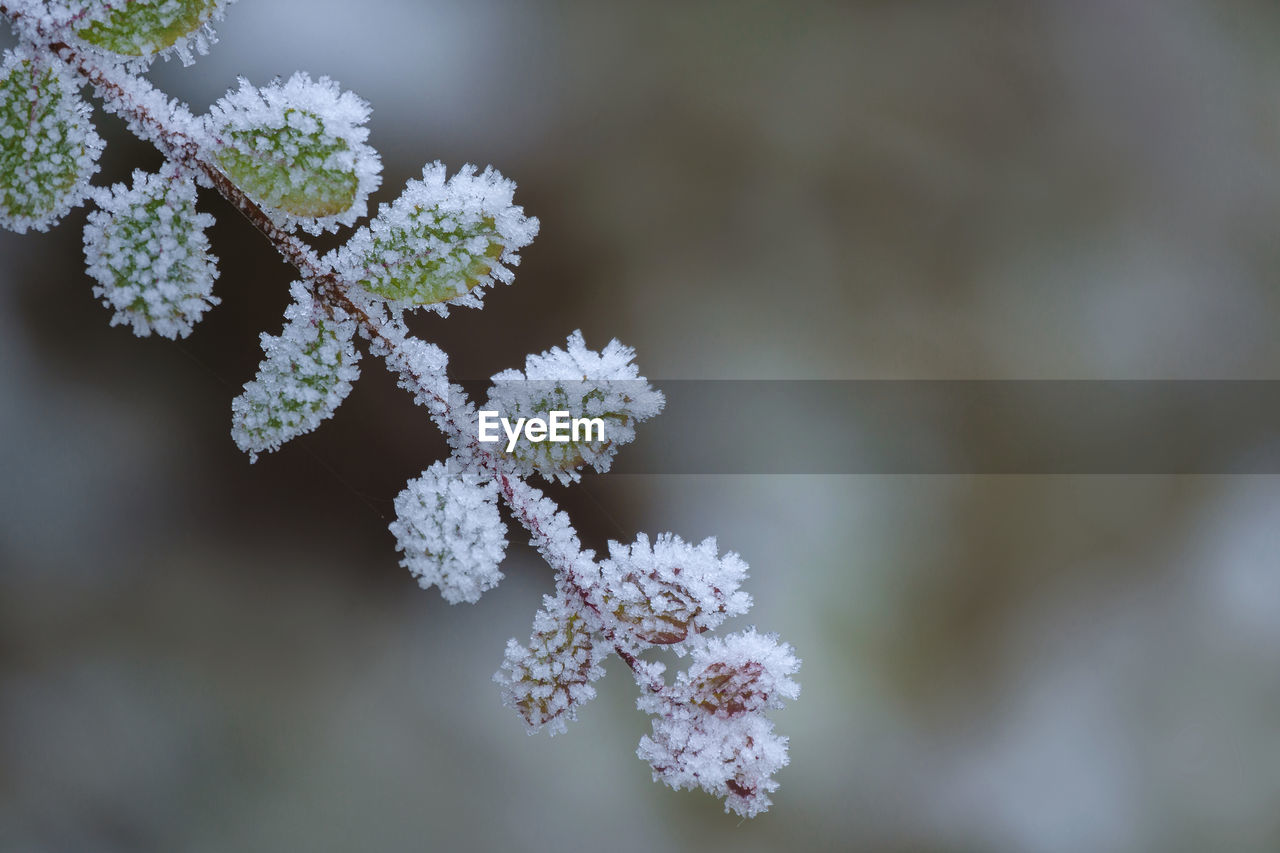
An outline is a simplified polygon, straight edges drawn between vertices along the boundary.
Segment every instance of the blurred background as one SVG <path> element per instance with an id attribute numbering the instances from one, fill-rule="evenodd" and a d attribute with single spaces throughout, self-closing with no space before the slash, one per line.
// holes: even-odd
<path id="1" fill-rule="evenodd" d="M 258 362 L 258 333 L 279 329 L 290 272 L 222 201 L 208 196 L 222 302 L 184 343 L 136 339 L 93 299 L 80 252 L 81 210 L 48 235 L 0 235 L 0 848 L 6 851 L 459 850 L 1273 851 L 1280 848 L 1280 481 L 1273 477 L 829 476 L 605 476 L 559 491 L 589 546 L 668 530 L 694 540 L 712 534 L 751 564 L 755 609 L 739 623 L 779 632 L 804 658 L 801 699 L 774 717 L 792 745 L 772 811 L 748 823 L 725 815 L 712 797 L 655 786 L 633 749 L 648 725 L 619 661 L 565 737 L 527 736 L 490 681 L 508 636 L 524 639 L 551 574 L 513 530 L 505 582 L 475 605 L 449 606 L 400 569 L 387 526 L 398 489 L 444 451 L 433 427 L 374 360 L 333 421 L 251 466 L 229 440 L 229 403 Z M 449 351 L 456 377 L 484 378 L 581 330 L 592 347 L 616 336 L 637 349 L 642 373 L 661 379 L 1280 379 L 1280 7 L 1262 0 L 1115 0 L 617 3 L 243 0 L 218 28 L 221 42 L 192 68 L 160 62 L 152 79 L 200 112 L 243 75 L 258 85 L 298 70 L 329 75 L 372 102 L 371 141 L 384 155 L 383 202 L 431 160 L 494 165 L 518 183 L 517 201 L 543 222 L 513 285 L 490 293 L 485 310 L 419 318 L 414 328 Z M 102 185 L 159 161 L 106 116 Z"/>

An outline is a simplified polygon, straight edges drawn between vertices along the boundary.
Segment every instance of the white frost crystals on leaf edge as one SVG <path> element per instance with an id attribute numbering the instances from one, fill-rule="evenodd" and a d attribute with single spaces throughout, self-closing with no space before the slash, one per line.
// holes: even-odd
<path id="1" fill-rule="evenodd" d="M 285 313 L 286 324 L 279 337 L 263 333 L 260 339 L 265 356 L 255 377 L 232 402 L 233 423 L 232 436 L 239 448 L 250 454 L 250 460 L 255 462 L 259 453 L 273 451 L 292 438 L 312 431 L 333 413 L 350 392 L 353 382 L 359 377 L 358 352 L 354 345 L 355 321 L 340 314 L 336 317 L 327 316 L 305 285 L 296 281 L 291 287 L 292 301 Z"/>
<path id="2" fill-rule="evenodd" d="M 264 204 L 263 209 L 275 224 L 286 230 L 297 228 L 314 235 L 351 225 L 366 214 L 369 195 L 381 184 L 381 161 L 377 151 L 367 144 L 370 105 L 353 92 L 342 90 L 338 83 L 325 75 L 313 81 L 308 74 L 299 71 L 283 83 L 278 80 L 264 87 L 256 87 L 244 78 L 239 78 L 239 89 L 231 90 L 214 104 L 204 118 L 204 133 L 211 158 L 215 163 L 217 147 L 225 144 L 221 138 L 224 133 L 258 128 L 279 129 L 301 112 L 318 116 L 324 127 L 325 136 L 346 141 L 347 148 L 331 155 L 328 167 L 353 171 L 357 180 L 355 197 L 350 207 L 340 213 L 322 217 L 299 216 Z"/>
<path id="3" fill-rule="evenodd" d="M 410 481 L 395 499 L 396 519 L 388 526 L 397 539 L 396 548 L 405 554 L 400 564 L 412 571 L 424 589 L 435 585 L 448 603 L 477 602 L 483 592 L 496 586 L 503 576 L 499 569 L 506 547 L 505 526 L 498 512 L 496 482 L 468 471 L 451 472 L 447 464 L 437 461 L 418 478 Z"/>
<path id="4" fill-rule="evenodd" d="M 686 642 L 720 626 L 726 619 L 746 613 L 752 605 L 751 596 L 740 588 L 747 575 L 747 564 L 733 551 L 720 556 L 715 538 L 707 538 L 697 545 L 684 542 L 679 536 L 669 533 L 660 534 L 651 542 L 647 534 L 640 533 L 631 545 L 609 541 L 609 557 L 583 568 L 581 581 L 589 588 L 589 602 L 609 621 L 619 641 L 624 639 L 642 649 L 650 645 L 664 645 L 683 655 Z"/>
<path id="5" fill-rule="evenodd" d="M 492 260 L 490 271 L 469 288 L 461 281 L 453 281 L 458 296 L 423 306 L 413 302 L 376 296 L 393 308 L 408 309 L 425 307 L 447 317 L 449 306 L 481 308 L 485 289 L 496 281 L 509 284 L 514 280 L 513 268 L 520 263 L 519 251 L 530 244 L 539 231 L 539 219 L 525 215 L 522 207 L 514 204 L 515 184 L 490 166 L 479 172 L 474 165 L 466 165 L 448 179 L 445 165 L 437 161 L 424 166 L 421 180 L 410 180 L 401 195 L 391 203 L 380 205 L 378 213 L 367 225 L 355 231 L 345 245 L 327 255 L 325 260 L 348 281 L 366 280 L 401 259 L 379 257 L 375 241 L 388 241 L 395 234 L 407 234 L 416 224 L 414 216 L 437 207 L 441 214 L 468 226 L 490 216 L 503 247 L 501 254 Z M 431 237 L 413 239 L 412 258 L 448 255 L 462 247 Z M 475 246 L 469 255 L 483 254 L 485 246 Z"/>
<path id="6" fill-rule="evenodd" d="M 495 382 L 507 378 L 535 381 L 554 380 L 570 380 L 645 381 L 634 362 L 635 350 L 614 339 L 601 351 L 597 352 L 587 347 L 581 330 L 576 330 L 568 336 L 565 349 L 554 347 L 540 354 L 527 355 L 524 372 L 507 371 L 492 378 Z M 660 410 L 663 400 L 659 391 L 646 398 L 648 405 L 635 404 L 645 411 L 645 416 L 651 416 Z"/>
<path id="7" fill-rule="evenodd" d="M 597 695 L 592 683 L 604 675 L 603 662 L 610 652 L 610 644 L 596 634 L 576 605 L 569 602 L 567 590 L 560 589 L 555 596 L 543 595 L 543 607 L 536 612 L 530 641 L 527 646 L 512 638 L 507 642 L 502 667 L 492 678 L 502 687 L 502 704 L 516 711 L 526 724 L 528 733 L 532 735 L 545 727 L 552 736 L 567 731 L 567 723 L 576 719 L 577 710 Z"/>
<path id="8" fill-rule="evenodd" d="M 654 781 L 663 783 L 675 790 L 700 788 L 725 800 L 725 810 L 750 818 L 766 810 L 772 804 L 768 795 L 780 786 L 772 775 L 790 762 L 787 753 L 788 739 L 775 733 L 772 721 L 760 714 L 745 714 L 724 719 L 684 705 L 667 708 L 654 716 L 652 735 L 642 736 L 636 755 L 650 764 Z"/>
<path id="9" fill-rule="evenodd" d="M 799 685 L 791 677 L 801 665 L 789 645 L 779 642 L 774 634 L 760 634 L 753 628 L 737 634 L 695 642 L 691 667 L 678 675 L 670 695 L 643 694 L 637 701 L 638 709 L 653 715 L 652 734 L 642 737 L 636 754 L 651 765 L 654 779 L 676 790 L 700 788 L 725 800 L 725 810 L 750 818 L 766 810 L 772 804 L 768 795 L 779 787 L 773 775 L 789 763 L 788 738 L 775 733 L 773 723 L 762 712 L 799 697 Z M 697 683 L 713 666 L 748 674 L 735 685 L 749 687 L 750 697 L 727 697 L 738 701 L 738 708 L 708 708 L 703 704 L 709 697 L 698 693 Z"/>
<path id="10" fill-rule="evenodd" d="M 63 72 L 73 69 L 94 83 L 107 111 L 119 113 L 137 135 L 151 140 L 170 162 L 158 176 L 135 172 L 133 187 L 91 191 L 104 209 L 91 217 L 85 245 L 99 296 L 138 331 L 181 337 L 211 304 L 214 267 L 203 231 L 212 218 L 196 213 L 194 179 L 216 188 L 253 221 L 308 280 L 294 284 L 282 334 L 261 336 L 265 359 L 233 406 L 233 437 L 253 458 L 331 417 L 359 374 L 356 327 L 446 434 L 453 452 L 449 463 L 435 463 L 400 494 L 393 529 L 407 568 L 451 602 L 475 600 L 503 577 L 498 569 L 506 542 L 497 504 L 499 490 L 556 575 L 556 595 L 544 597 L 527 646 L 511 640 L 497 682 L 531 728 L 561 731 L 580 705 L 593 697 L 604 659 L 613 651 L 631 668 L 643 692 L 639 707 L 658 717 L 638 753 L 651 762 L 655 778 L 677 787 L 699 786 L 725 797 L 726 808 L 751 817 L 768 806 L 773 772 L 787 763 L 786 745 L 762 712 L 799 694 L 791 675 L 800 666 L 789 647 L 753 630 L 719 640 L 702 635 L 751 604 L 739 587 L 747 568 L 732 552 L 719 557 L 713 538 L 694 546 L 666 533 L 653 543 L 642 533 L 630 546 L 609 542 L 610 556 L 598 563 L 580 541 L 567 515 L 519 476 L 541 467 L 521 469 L 471 440 L 478 417 L 474 406 L 448 378 L 443 350 L 409 335 L 400 304 L 346 284 L 365 282 L 338 267 L 390 270 L 416 259 L 441 314 L 447 304 L 479 306 L 485 287 L 512 278 L 519 251 L 537 233 L 538 223 L 511 202 L 513 184 L 491 169 L 466 168 L 447 181 L 444 167 L 435 163 L 379 216 L 409 208 L 406 243 L 356 255 L 361 238 L 376 239 L 376 226 L 359 233 L 350 246 L 320 263 L 312 247 L 279 233 L 243 192 L 220 179 L 204 158 L 221 143 L 205 133 L 209 125 L 151 87 L 127 58 L 102 59 L 68 45 L 40 19 L 34 29 L 17 26 Z M 253 126 L 240 150 L 275 142 L 273 155 L 231 170 L 297 214 L 336 211 L 356 195 L 354 170 L 324 176 L 337 160 L 333 138 L 354 149 L 366 139 L 367 104 L 328 81 L 297 75 L 246 96 L 280 118 L 280 125 L 304 137 L 290 147 L 267 125 Z M 620 421 L 606 453 L 560 456 L 564 467 L 594 466 L 607 471 L 615 446 L 631 439 L 634 424 L 658 412 L 665 401 L 630 364 L 634 353 L 614 340 L 600 353 L 587 349 L 579 332 L 566 347 L 528 357 L 525 372 L 507 372 L 527 387 L 542 381 L 584 417 L 593 405 Z M 283 92 L 295 83 L 309 95 L 333 95 L 333 121 L 345 134 L 315 138 L 327 119 L 283 95 L 275 106 L 264 92 Z M 78 172 L 53 168 L 79 162 L 55 146 L 77 134 L 51 121 L 45 177 L 72 179 Z M 694 657 L 691 666 L 668 685 L 663 664 L 637 657 L 653 645 Z M 276 220 L 315 233 L 340 223 L 336 216 Z M 44 14 L 64 1 L 15 0 L 5 8 Z M 633 381 L 641 390 L 614 398 L 606 384 Z M 22 91 L 10 99 L 19 118 L 0 130 L 22 129 Z M 378 182 L 376 153 L 368 174 L 360 205 Z M 412 219 L 416 198 L 440 214 Z M 34 198 L 62 203 L 62 189 Z M 547 398 L 525 397 L 531 415 Z M 75 91 L 68 112 L 84 109 Z M 155 0 L 171 11 L 181 0 Z M 587 383 L 576 397 L 565 386 Z"/>
<path id="11" fill-rule="evenodd" d="M 517 417 L 549 417 L 549 412 L 541 410 L 541 403 L 549 401 L 569 412 L 570 418 L 601 418 L 606 421 L 605 440 L 570 444 L 550 442 L 532 443 L 523 440 L 517 460 L 523 475 L 536 471 L 549 480 L 566 484 L 580 479 L 580 468 L 586 464 L 601 474 L 608 471 L 619 448 L 634 441 L 636 424 L 658 415 L 665 405 L 665 396 L 650 385 L 634 363 L 635 351 L 613 338 L 600 353 L 588 348 L 579 329 L 568 337 L 565 349 L 554 347 L 540 354 L 527 355 L 524 370 L 508 369 L 492 376 L 493 386 L 483 409 L 496 411 L 514 423 Z"/>
<path id="12" fill-rule="evenodd" d="M 93 1 L 67 2 L 63 0 L 49 5 L 48 11 L 50 22 L 64 31 L 80 45 L 100 56 L 122 63 L 129 71 L 140 72 L 145 71 L 156 57 L 162 57 L 167 61 L 176 55 L 185 68 L 194 64 L 196 56 L 205 56 L 218 41 L 215 26 L 224 19 L 227 7 L 237 0 L 219 0 L 201 25 L 169 46 L 153 54 L 138 56 L 121 55 L 90 43 L 76 36 L 75 31 L 96 19 L 104 19 L 111 10 L 111 4 Z M 94 9 L 85 6 L 95 6 L 100 8 Z"/>
<path id="13" fill-rule="evenodd" d="M 210 214 L 196 212 L 196 185 L 188 178 L 180 177 L 168 166 L 158 175 L 135 170 L 131 187 L 119 184 L 95 194 L 101 210 L 90 212 L 83 236 L 88 274 L 97 282 L 92 290 L 105 306 L 114 310 L 110 325 L 130 324 L 138 337 L 154 333 L 172 339 L 187 337 L 203 314 L 220 300 L 211 294 L 217 272 L 205 230 L 215 222 Z M 147 212 L 146 206 L 159 204 L 153 212 Z"/>
<path id="14" fill-rule="evenodd" d="M 775 633 L 761 633 L 753 627 L 720 637 L 698 638 L 690 644 L 691 662 L 687 670 L 677 676 L 675 687 L 677 693 L 684 692 L 710 667 L 721 665 L 730 669 L 738 669 L 749 665 L 756 668 L 753 687 L 759 701 L 750 710 L 777 709 L 783 708 L 783 700 L 795 700 L 799 696 L 800 686 L 792 677 L 799 669 L 801 663 L 788 643 L 781 642 Z"/>
<path id="15" fill-rule="evenodd" d="M 0 68 L 0 79 L 5 79 L 22 64 L 31 63 L 34 68 L 52 73 L 62 109 L 53 118 L 70 131 L 64 139 L 62 130 L 57 130 L 59 142 L 70 139 L 72 145 L 84 147 L 73 166 L 75 181 L 60 193 L 52 207 L 41 215 L 9 217 L 0 212 L 0 226 L 20 234 L 29 230 L 44 231 L 57 224 L 65 215 L 84 201 L 91 192 L 89 181 L 98 170 L 98 159 L 105 145 L 91 122 L 91 108 L 79 95 L 79 85 L 62 63 L 38 56 L 26 45 L 5 51 L 3 64 Z M 48 171 L 51 163 L 39 157 L 24 156 L 20 162 L 12 164 L 10 173 L 5 175 L 5 183 L 14 182 L 24 173 L 34 178 L 42 170 Z M 30 153 L 31 137 L 28 133 L 26 140 L 27 149 Z M 2 127 L 0 133 L 19 130 Z"/>

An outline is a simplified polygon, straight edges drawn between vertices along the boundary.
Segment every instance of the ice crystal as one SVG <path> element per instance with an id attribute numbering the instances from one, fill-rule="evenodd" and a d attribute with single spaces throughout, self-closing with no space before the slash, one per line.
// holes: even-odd
<path id="1" fill-rule="evenodd" d="M 583 615 L 566 601 L 564 592 L 554 596 L 543 596 L 543 608 L 536 613 L 530 642 L 526 647 L 514 639 L 508 640 L 504 663 L 493 679 L 503 686 L 502 695 L 504 704 L 516 710 L 533 733 L 546 726 L 553 735 L 565 731 L 567 722 L 575 719 L 578 708 L 595 697 L 596 692 L 591 683 L 605 674 L 601 662 L 609 650 L 608 644 L 591 631 Z"/>
<path id="2" fill-rule="evenodd" d="M 203 55 L 214 40 L 211 23 L 221 18 L 226 6 L 235 0 L 129 0 L 125 3 L 102 0 L 79 1 L 70 4 L 72 28 L 78 38 L 95 47 L 124 57 L 145 58 L 168 52 L 175 52 L 187 66 L 193 61 L 192 50 Z"/>
<path id="3" fill-rule="evenodd" d="M 205 123 L 215 161 L 240 188 L 265 207 L 277 224 L 289 230 L 296 226 L 314 235 L 353 223 L 365 214 L 368 196 L 380 183 L 380 158 L 367 143 L 369 104 L 325 76 L 316 81 L 300 72 L 285 82 L 257 88 L 241 77 L 239 89 L 230 92 L 211 107 Z"/>
<path id="4" fill-rule="evenodd" d="M 0 225 L 21 234 L 30 229 L 44 231 L 87 197 L 89 180 L 97 169 L 97 159 L 104 145 L 89 120 L 90 108 L 80 97 L 73 82 L 60 62 L 41 58 L 24 48 L 6 52 L 0 72 Z"/>
<path id="5" fill-rule="evenodd" d="M 114 309 L 111 325 L 130 324 L 138 337 L 154 333 L 172 339 L 186 337 L 206 310 L 220 301 L 211 292 L 217 272 L 204 229 L 214 224 L 213 216 L 195 211 L 196 191 L 193 181 L 165 168 L 160 175 L 134 171 L 132 188 L 120 184 L 98 194 L 101 210 L 91 213 L 83 235 L 88 274 L 97 281 L 93 291 L 106 307 Z"/>
<path id="6" fill-rule="evenodd" d="M 355 232 L 346 245 L 329 257 L 333 265 L 346 277 L 398 308 L 430 306 L 444 315 L 446 304 L 480 307 L 484 288 L 495 280 L 510 283 L 519 260 L 518 251 L 530 243 L 538 231 L 538 219 L 524 216 L 522 208 L 513 204 L 514 184 L 489 167 L 477 175 L 475 167 L 468 165 L 446 181 L 446 168 L 439 162 L 426 165 L 421 180 L 410 181 L 401 196 L 389 205 L 382 205 L 372 222 Z"/>
<path id="7" fill-rule="evenodd" d="M 654 716 L 651 735 L 643 736 L 636 754 L 651 765 L 654 778 L 677 790 L 699 788 L 725 800 L 725 809 L 752 818 L 771 804 L 768 794 L 779 787 L 772 775 L 788 763 L 787 738 L 776 734 L 763 710 L 781 707 L 783 699 L 796 699 L 800 686 L 791 678 L 800 665 L 788 645 L 778 643 L 775 637 L 750 631 L 708 641 L 695 650 L 690 668 L 678 676 L 671 692 L 642 694 L 636 705 Z"/>
<path id="8" fill-rule="evenodd" d="M 585 579 L 594 576 L 594 551 L 582 549 L 580 540 L 569 516 L 541 491 L 518 478 L 509 478 L 504 482 L 511 495 L 509 502 L 513 507 L 518 506 L 525 526 L 537 533 L 531 537 L 531 542 L 545 559 L 559 571 L 571 576 L 576 584 L 581 585 Z"/>
<path id="9" fill-rule="evenodd" d="M 395 500 L 396 518 L 389 526 L 404 557 L 400 563 L 415 575 L 423 589 L 436 585 L 449 603 L 476 602 L 482 593 L 495 586 L 504 577 L 498 568 L 506 549 L 505 528 L 498 512 L 496 484 L 469 471 L 450 472 L 444 463 L 436 462 L 418 478 L 409 482 Z"/>
<path id="10" fill-rule="evenodd" d="M 193 141 L 205 139 L 204 123 L 193 116 L 186 104 L 168 96 L 150 84 L 144 77 L 119 75 L 113 82 L 118 85 L 117 96 L 103 101 L 103 110 L 121 117 L 130 132 L 140 138 L 150 140 L 169 153 L 169 160 L 180 161 L 190 168 L 197 165 L 188 158 L 186 150 L 176 151 L 170 145 L 185 138 Z M 200 186 L 212 188 L 212 184 L 199 167 L 190 170 Z"/>
<path id="11" fill-rule="evenodd" d="M 751 606 L 750 596 L 739 588 L 747 573 L 747 565 L 733 552 L 718 557 L 715 538 L 708 538 L 695 547 L 673 534 L 660 534 L 651 545 L 648 536 L 641 533 L 632 545 L 609 542 L 610 557 L 593 565 L 594 572 L 584 577 L 595 609 L 615 622 L 619 637 L 628 637 L 641 644 L 672 645 L 718 626 L 727 618 L 745 613 Z"/>
<path id="12" fill-rule="evenodd" d="M 445 351 L 410 334 L 405 310 L 418 307 L 479 306 L 493 282 L 507 283 L 540 224 L 514 203 L 514 184 L 491 168 L 464 167 L 451 177 L 437 161 L 343 245 L 324 256 L 285 231 L 331 232 L 360 218 L 380 180 L 378 155 L 367 144 L 368 104 L 328 79 L 299 75 L 258 88 L 243 80 L 199 119 L 141 76 L 154 55 L 202 53 L 228 0 L 0 0 L 20 47 L 5 52 L 0 75 L 0 225 L 16 230 L 45 229 L 90 194 L 101 208 L 89 215 L 84 246 L 95 295 L 136 333 L 183 337 L 212 305 L 216 270 L 205 233 L 213 218 L 196 211 L 196 186 L 215 190 L 240 211 L 300 272 L 280 335 L 261 335 L 264 358 L 232 406 L 232 438 L 253 460 L 332 416 L 358 376 L 357 331 L 447 437 L 449 460 L 433 464 L 398 494 L 392 530 L 402 561 L 423 587 L 436 586 L 448 602 L 474 601 L 500 581 L 506 531 L 497 506 L 500 497 L 555 574 L 555 591 L 536 613 L 529 642 L 509 641 L 495 681 L 530 731 L 561 732 L 594 693 L 606 657 L 615 652 L 644 691 L 638 706 L 655 718 L 638 751 L 661 781 L 676 788 L 700 787 L 724 798 L 727 809 L 750 817 L 767 808 L 775 771 L 787 763 L 787 744 L 764 714 L 798 694 L 791 648 L 753 630 L 716 640 L 706 633 L 750 607 L 744 562 L 709 539 L 694 546 L 671 534 L 611 543 L 605 560 L 584 547 L 568 515 L 529 481 L 535 472 L 560 484 L 576 481 L 585 466 L 607 472 L 614 455 L 665 402 L 633 365 L 634 351 L 613 340 L 597 353 L 574 331 L 565 346 L 527 357 L 523 369 L 498 373 L 485 405 L 521 435 L 508 450 L 479 438 L 480 410 L 448 376 Z M 77 87 L 91 83 L 105 111 L 120 116 L 131 133 L 153 144 L 166 161 L 157 174 L 135 172 L 131 186 L 89 189 L 101 146 Z M 669 684 L 664 663 L 644 658 L 659 647 L 691 661 Z M 558 440 L 567 415 L 570 439 Z"/>
<path id="13" fill-rule="evenodd" d="M 634 351 L 613 339 L 599 354 L 587 348 L 580 330 L 570 334 L 565 350 L 555 347 L 541 354 L 527 356 L 524 371 L 509 369 L 491 377 L 494 385 L 483 409 L 496 411 L 514 425 L 518 418 L 540 417 L 546 420 L 552 411 L 568 412 L 571 419 L 600 419 L 603 423 L 603 439 L 597 431 L 579 433 L 579 439 L 562 442 L 520 440 L 510 454 L 527 474 L 535 470 L 548 479 L 565 483 L 579 479 L 579 469 L 586 464 L 600 472 L 607 472 L 619 447 L 634 440 L 636 424 L 659 413 L 665 402 L 663 395 L 650 386 L 632 362 Z"/>
<path id="14" fill-rule="evenodd" d="M 327 316 L 304 285 L 296 282 L 291 289 L 293 300 L 285 314 L 286 324 L 280 336 L 261 334 L 261 341 L 265 356 L 254 379 L 246 383 L 244 390 L 232 403 L 233 418 L 232 435 L 237 445 L 255 461 L 259 453 L 277 450 L 286 441 L 311 431 L 332 414 L 350 391 L 351 385 L 359 375 L 358 354 L 353 344 L 355 321 L 340 316 L 337 320 Z"/>
<path id="15" fill-rule="evenodd" d="M 705 709 L 720 716 L 732 716 L 740 713 L 781 708 L 783 699 L 794 700 L 799 695 L 799 685 L 790 677 L 798 671 L 800 663 L 789 645 L 778 641 L 776 635 L 759 633 L 753 628 L 742 632 L 704 640 L 693 646 L 690 667 L 678 676 L 675 685 L 676 692 L 685 694 Z"/>

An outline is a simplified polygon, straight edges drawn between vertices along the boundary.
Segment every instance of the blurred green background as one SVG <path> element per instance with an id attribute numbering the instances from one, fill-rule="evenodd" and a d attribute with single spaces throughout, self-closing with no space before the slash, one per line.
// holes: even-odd
<path id="1" fill-rule="evenodd" d="M 228 207 L 209 196 L 222 302 L 184 343 L 133 339 L 92 297 L 80 254 L 81 211 L 50 234 L 0 237 L 0 849 L 16 851 L 500 850 L 1269 851 L 1280 849 L 1280 485 L 1274 477 L 597 476 L 562 497 L 589 545 L 668 530 L 738 551 L 752 567 L 753 622 L 794 644 L 803 660 L 801 699 L 774 717 L 792 745 L 772 812 L 745 823 L 708 797 L 655 786 L 633 749 L 647 725 L 618 661 L 566 737 L 527 736 L 490 681 L 508 636 L 524 638 L 550 573 L 513 530 L 505 582 L 473 606 L 449 606 L 399 568 L 387 524 L 396 491 L 444 451 L 434 429 L 374 360 L 333 421 L 251 467 L 228 438 L 230 400 L 256 366 L 258 332 L 278 330 L 290 272 Z M 491 292 L 485 310 L 419 318 L 414 328 L 449 351 L 457 377 L 485 377 L 582 330 L 593 347 L 619 336 L 652 379 L 789 378 L 1280 378 L 1280 7 L 1260 0 L 1113 0 L 609 3 L 242 0 L 219 28 L 221 43 L 191 68 L 160 62 L 150 76 L 199 112 L 243 76 L 258 84 L 300 70 L 329 75 L 372 102 L 371 142 L 384 154 L 383 202 L 427 162 L 492 164 L 518 183 L 517 201 L 543 222 L 512 287 Z M 159 161 L 108 117 L 101 185 Z"/>

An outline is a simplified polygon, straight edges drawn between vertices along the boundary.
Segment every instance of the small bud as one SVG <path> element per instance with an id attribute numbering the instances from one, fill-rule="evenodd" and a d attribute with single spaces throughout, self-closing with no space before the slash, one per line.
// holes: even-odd
<path id="1" fill-rule="evenodd" d="M 450 473 L 444 463 L 437 462 L 408 484 L 395 500 L 397 517 L 389 526 L 397 541 L 397 549 L 405 553 L 401 563 L 415 575 L 423 589 L 435 585 L 449 603 L 476 602 L 482 593 L 495 586 L 504 577 L 498 568 L 505 551 L 505 529 L 497 508 L 497 485 L 491 480 L 481 478 L 470 472 Z"/>

